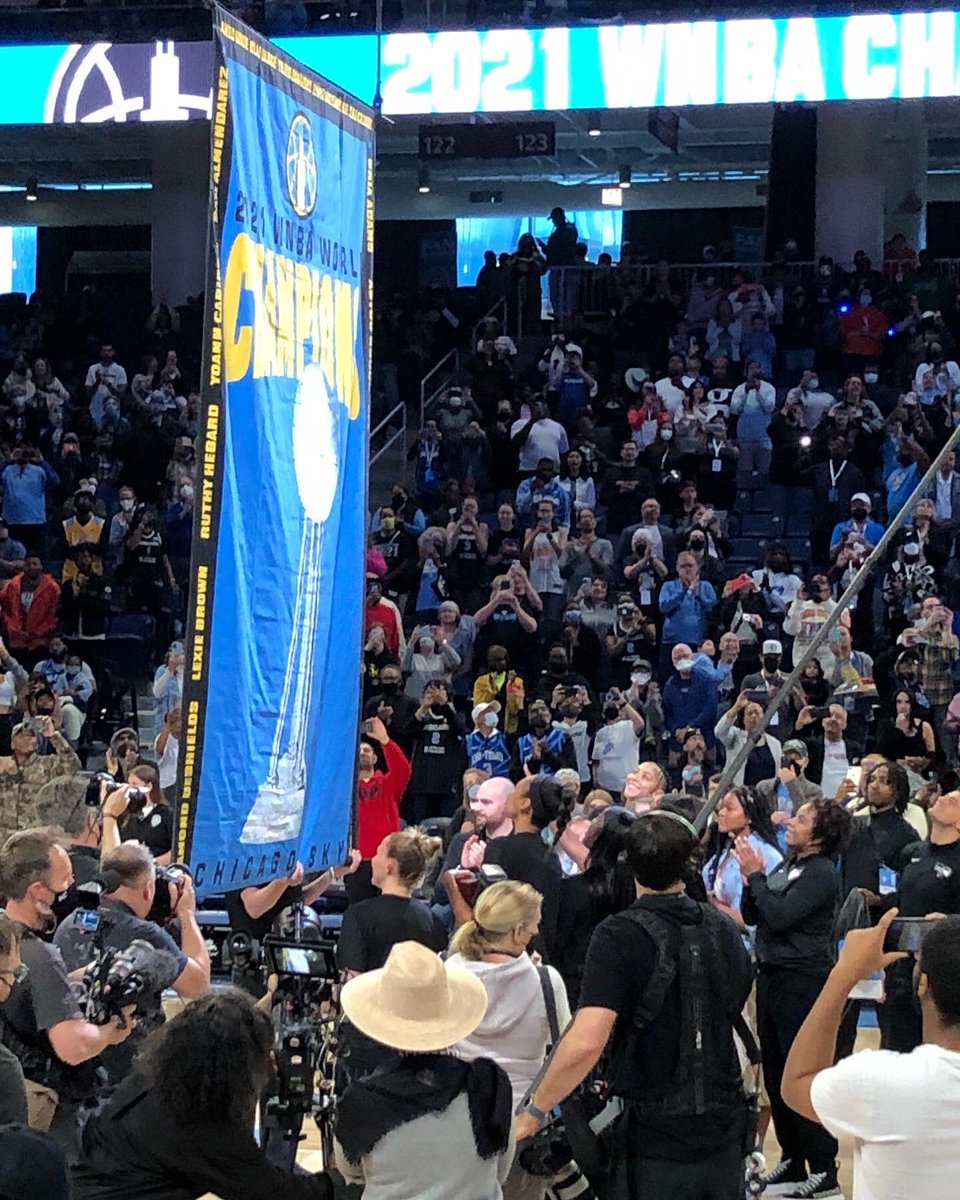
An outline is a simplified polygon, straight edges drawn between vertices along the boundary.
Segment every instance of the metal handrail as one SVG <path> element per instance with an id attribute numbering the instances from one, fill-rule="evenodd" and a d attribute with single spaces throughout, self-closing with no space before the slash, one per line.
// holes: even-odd
<path id="1" fill-rule="evenodd" d="M 375 451 L 370 454 L 368 467 L 372 467 L 399 438 L 402 443 L 401 452 L 405 463 L 406 456 L 407 430 L 407 411 L 406 404 L 401 401 L 384 417 L 370 433 L 369 438 L 371 443 L 381 431 L 389 427 L 399 413 L 399 428 Z"/>
<path id="2" fill-rule="evenodd" d="M 422 428 L 424 422 L 426 410 L 431 406 L 440 394 L 448 385 L 449 379 L 458 366 L 459 360 L 459 351 L 454 347 L 436 363 L 422 378 L 420 388 L 420 427 Z M 428 381 L 442 370 L 447 370 L 448 374 L 442 381 L 428 396 L 427 391 Z"/>
<path id="3" fill-rule="evenodd" d="M 506 332 L 506 319 L 507 315 L 506 298 L 501 296 L 487 312 L 483 314 L 475 324 L 472 333 L 472 342 L 470 348 L 471 354 L 475 351 L 479 340 L 479 333 L 482 325 L 488 320 L 493 319 L 497 320 L 502 329 Z"/>

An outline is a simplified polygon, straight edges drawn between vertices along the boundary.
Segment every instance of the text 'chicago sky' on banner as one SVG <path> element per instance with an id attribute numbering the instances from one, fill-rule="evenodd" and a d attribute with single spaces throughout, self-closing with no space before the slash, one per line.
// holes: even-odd
<path id="1" fill-rule="evenodd" d="M 218 11 L 215 26 L 210 232 L 202 401 L 202 449 L 198 520 L 194 532 L 188 672 L 185 687 L 176 857 L 192 865 L 199 894 L 254 885 L 289 874 L 299 859 L 309 871 L 344 860 L 348 851 L 356 758 L 364 573 L 373 220 L 373 120 L 369 109 L 316 76 L 228 14 Z"/>

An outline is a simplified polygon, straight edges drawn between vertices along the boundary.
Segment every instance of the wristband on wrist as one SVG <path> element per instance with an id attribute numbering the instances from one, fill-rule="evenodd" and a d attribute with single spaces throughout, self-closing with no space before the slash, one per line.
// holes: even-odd
<path id="1" fill-rule="evenodd" d="M 529 1114 L 539 1121 L 545 1120 L 547 1116 L 547 1113 L 540 1109 L 531 1101 L 526 1105 L 525 1112 Z"/>

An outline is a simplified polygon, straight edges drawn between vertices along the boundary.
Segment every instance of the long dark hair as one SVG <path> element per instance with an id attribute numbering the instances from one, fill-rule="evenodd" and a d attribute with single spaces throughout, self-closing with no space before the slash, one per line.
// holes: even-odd
<path id="1" fill-rule="evenodd" d="M 270 1077 L 274 1033 L 269 1017 L 242 991 L 231 989 L 195 1000 L 148 1039 L 138 1061 L 164 1108 L 178 1125 L 189 1127 L 204 1121 L 230 1125 L 249 1133 L 252 1129 L 257 1102 Z"/>
<path id="2" fill-rule="evenodd" d="M 766 807 L 759 802 L 753 789 L 746 786 L 735 786 L 728 789 L 724 796 L 733 793 L 740 803 L 752 832 L 772 847 L 779 849 L 776 831 Z M 733 842 L 732 835 L 722 832 L 716 823 L 712 828 L 706 855 L 708 863 L 712 865 Z"/>
<path id="3" fill-rule="evenodd" d="M 628 907 L 636 897 L 635 880 L 627 859 L 627 837 L 635 819 L 630 812 L 600 814 L 598 830 L 593 838 L 588 861 L 582 875 L 590 901 L 592 918 L 597 924 L 607 917 Z"/>

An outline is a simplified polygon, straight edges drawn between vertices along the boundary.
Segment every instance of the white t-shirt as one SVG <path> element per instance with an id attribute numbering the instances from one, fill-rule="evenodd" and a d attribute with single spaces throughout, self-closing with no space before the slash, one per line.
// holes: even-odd
<path id="1" fill-rule="evenodd" d="M 955 1200 L 960 1193 L 960 1138 L 960 1054 L 926 1043 L 907 1055 L 885 1050 L 860 1052 L 819 1073 L 812 1082 L 811 1102 L 823 1126 L 837 1138 L 846 1135 L 855 1138 L 853 1194 L 856 1200 Z"/>
<path id="2" fill-rule="evenodd" d="M 656 381 L 655 387 L 658 395 L 664 403 L 664 407 L 671 415 L 675 415 L 681 408 L 685 395 L 684 390 L 673 383 L 668 376 Z"/>
<path id="3" fill-rule="evenodd" d="M 639 764 L 639 741 L 632 722 L 627 718 L 602 727 L 596 732 L 592 758 L 597 764 L 597 786 L 613 792 L 622 792 L 628 774 L 636 770 Z"/>
<path id="4" fill-rule="evenodd" d="M 533 423 L 527 438 L 519 451 L 519 470 L 524 471 L 535 471 L 541 458 L 550 458 L 559 469 L 561 456 L 569 450 L 568 438 L 563 426 L 550 418 L 545 417 Z M 528 422 L 521 419 L 513 423 L 510 436 L 515 436 Z"/>
<path id="5" fill-rule="evenodd" d="M 127 376 L 124 368 L 115 362 L 107 366 L 98 362 L 89 367 L 85 382 L 87 388 L 97 386 L 90 399 L 90 412 L 94 420 L 98 423 L 103 419 L 105 401 L 113 395 L 103 382 L 97 383 L 97 377 L 99 373 L 101 380 L 107 380 L 116 388 L 127 385 Z"/>
<path id="6" fill-rule="evenodd" d="M 831 742 L 825 738 L 824 743 L 821 789 L 825 798 L 831 799 L 835 797 L 840 785 L 845 778 L 850 766 L 847 753 L 847 748 L 844 741 Z"/>

